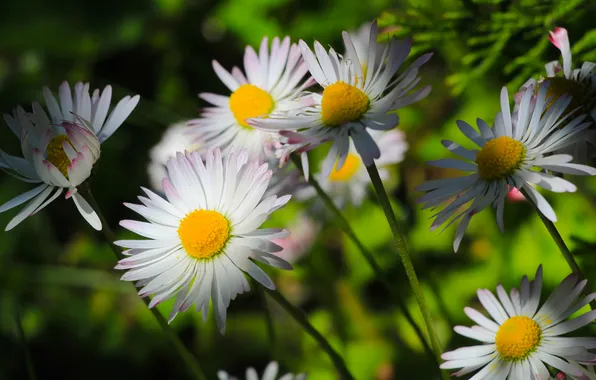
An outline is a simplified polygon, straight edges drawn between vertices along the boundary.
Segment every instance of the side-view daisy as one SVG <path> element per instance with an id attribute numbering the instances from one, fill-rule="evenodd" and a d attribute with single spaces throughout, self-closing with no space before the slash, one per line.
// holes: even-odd
<path id="1" fill-rule="evenodd" d="M 233 146 L 247 149 L 251 158 L 266 156 L 278 137 L 276 133 L 267 132 L 255 129 L 248 124 L 247 119 L 259 116 L 265 117 L 271 113 L 286 110 L 296 105 L 292 99 L 296 94 L 315 83 L 312 78 L 303 81 L 307 68 L 301 57 L 300 50 L 296 44 L 290 44 L 290 38 L 286 37 L 282 40 L 275 36 L 269 51 L 268 37 L 264 37 L 261 43 L 258 55 L 252 47 L 246 46 L 244 58 L 244 72 L 237 67 L 233 68 L 230 74 L 217 61 L 213 61 L 214 72 L 232 93 L 228 96 L 209 93 L 202 93 L 198 96 L 214 106 L 204 108 L 200 118 L 187 122 L 192 128 L 189 133 L 194 134 L 201 143 L 200 154 L 219 146 L 224 154 Z"/>
<path id="2" fill-rule="evenodd" d="M 257 372 L 254 368 L 250 367 L 246 371 L 246 380 L 306 380 L 306 374 L 300 374 L 296 375 L 289 373 L 282 376 L 278 378 L 279 367 L 278 362 L 272 361 L 266 367 L 262 377 L 259 377 Z M 235 377 L 230 376 L 227 372 L 223 371 L 219 371 L 217 375 L 219 380 L 239 380 Z"/>
<path id="3" fill-rule="evenodd" d="M 470 307 L 464 309 L 467 316 L 479 325 L 471 327 L 455 326 L 455 333 L 484 343 L 480 345 L 459 348 L 441 355 L 445 362 L 441 365 L 442 369 L 462 368 L 453 376 L 462 376 L 479 370 L 471 379 L 545 380 L 551 378 L 546 364 L 573 376 L 580 376 L 584 373 L 579 365 L 574 365 L 568 360 L 596 364 L 596 356 L 587 350 L 596 348 L 596 337 L 561 337 L 596 320 L 596 309 L 569 320 L 570 316 L 583 308 L 596 298 L 596 293 L 579 298 L 586 285 L 586 280 L 581 281 L 573 274 L 564 279 L 539 309 L 542 287 L 542 267 L 539 267 L 534 280 L 530 282 L 525 275 L 522 280 L 520 289 L 512 289 L 509 295 L 501 284 L 497 288 L 497 297 L 489 289 L 479 289 L 477 293 L 479 300 L 491 318 Z"/>
<path id="4" fill-rule="evenodd" d="M 170 125 L 165 131 L 161 139 L 149 152 L 150 160 L 147 169 L 150 184 L 153 189 L 160 190 L 162 181 L 167 175 L 166 164 L 169 158 L 175 156 L 177 152 L 186 150 L 190 151 L 194 151 L 200 146 L 200 142 L 190 142 L 187 133 L 188 127 L 185 122 L 181 122 Z"/>
<path id="5" fill-rule="evenodd" d="M 273 254 L 282 249 L 271 241 L 286 236 L 288 231 L 280 229 L 258 229 L 270 214 L 288 202 L 290 196 L 262 198 L 271 178 L 271 172 L 266 164 L 248 160 L 248 151 L 242 150 L 239 154 L 232 150 L 223 160 L 220 150 L 207 152 L 205 165 L 199 152 L 179 153 L 167 162 L 167 176 L 163 181 L 163 190 L 167 200 L 147 189 L 143 189 L 147 196 L 140 196 L 141 205 L 125 203 L 126 206 L 145 218 L 147 222 L 128 220 L 121 221 L 119 225 L 149 240 L 119 240 L 114 244 L 128 249 L 123 253 L 128 256 L 120 261 L 116 268 L 128 271 L 120 279 L 127 281 L 136 281 L 135 286 L 140 287 L 139 296 L 153 295 L 149 308 L 175 295 L 175 302 L 169 318 L 170 323 L 179 312 L 187 311 L 196 302 L 196 310 L 202 312 L 204 322 L 208 315 L 209 306 L 212 301 L 217 325 L 221 333 L 225 333 L 227 307 L 236 296 L 250 289 L 245 272 L 268 289 L 275 289 L 273 282 L 252 260 L 256 260 L 281 269 L 293 269 L 290 264 Z"/>
<path id="6" fill-rule="evenodd" d="M 370 182 L 367 171 L 361 157 L 357 152 L 354 144 L 350 141 L 350 148 L 345 163 L 341 169 L 337 169 L 337 162 L 328 177 L 324 177 L 321 172 L 313 175 L 319 182 L 321 186 L 331 197 L 336 205 L 341 208 L 348 204 L 360 206 L 366 195 Z M 369 133 L 379 148 L 381 154 L 379 158 L 374 160 L 379 169 L 379 174 L 384 181 L 391 179 L 391 173 L 387 166 L 393 165 L 402 161 L 408 148 L 404 133 L 398 129 L 394 129 L 389 131 L 372 131 Z M 317 194 L 311 186 L 301 191 L 300 196 L 303 198 L 313 196 Z"/>
<path id="7" fill-rule="evenodd" d="M 283 112 L 276 112 L 265 118 L 253 118 L 248 120 L 249 124 L 262 130 L 275 132 L 284 131 L 295 131 L 292 136 L 296 142 L 294 149 L 298 150 L 305 146 L 314 146 L 321 142 L 332 140 L 333 144 L 324 162 L 323 177 L 329 176 L 337 160 L 337 170 L 341 169 L 347 160 L 351 138 L 366 167 L 372 165 L 374 160 L 380 156 L 379 148 L 369 133 L 370 130 L 388 130 L 398 125 L 398 117 L 393 111 L 420 100 L 430 92 L 430 85 L 411 93 L 421 79 L 418 77 L 419 67 L 429 60 L 432 54 L 426 54 L 417 59 L 403 74 L 397 76 L 397 71 L 410 52 L 410 41 L 402 41 L 392 40 L 384 47 L 382 56 L 378 59 L 377 26 L 375 21 L 369 28 L 369 50 L 365 60 L 369 68 L 365 74 L 362 69 L 361 59 L 356 52 L 351 37 L 347 32 L 342 32 L 347 52 L 345 57 L 340 56 L 332 48 L 328 51 L 316 40 L 314 53 L 304 41 L 300 41 L 300 48 L 312 76 L 323 88 L 323 94 L 303 92 L 298 100 L 307 106 Z"/>
<path id="8" fill-rule="evenodd" d="M 570 116 L 563 113 L 571 101 L 570 96 L 562 96 L 549 104 L 551 98 L 547 98 L 548 82 L 543 82 L 536 98 L 532 100 L 532 90 L 525 93 L 515 117 L 511 116 L 508 93 L 505 87 L 501 90 L 501 109 L 492 128 L 483 119 L 476 119 L 480 133 L 464 121 L 456 121 L 461 132 L 481 149 L 469 150 L 451 141 L 444 140 L 442 145 L 465 160 L 449 158 L 428 162 L 435 167 L 459 169 L 473 174 L 462 177 L 432 180 L 420 185 L 416 190 L 428 192 L 417 201 L 425 204 L 423 208 L 434 208 L 444 203 L 449 204 L 436 214 L 431 231 L 450 220 L 447 226 L 461 218 L 452 247 L 457 251 L 472 216 L 492 204 L 496 209 L 496 217 L 499 228 L 504 231 L 503 215 L 506 196 L 511 188 L 527 191 L 530 199 L 549 220 L 556 222 L 555 212 L 547 201 L 531 184 L 556 192 L 573 192 L 577 189 L 572 183 L 551 173 L 560 173 L 580 175 L 596 175 L 596 169 L 588 166 L 572 163 L 572 155 L 552 153 L 574 143 L 580 133 L 591 124 L 584 121 L 585 115 L 578 116 L 569 121 Z"/>
<path id="9" fill-rule="evenodd" d="M 593 122 L 596 122 L 596 63 L 590 62 L 584 62 L 579 69 L 573 69 L 571 49 L 566 29 L 558 27 L 551 31 L 549 37 L 550 42 L 560 50 L 562 55 L 562 61 L 552 61 L 545 65 L 546 73 L 546 78 L 528 80 L 516 96 L 516 101 L 519 101 L 531 85 L 537 88 L 539 83 L 548 80 L 550 84 L 547 96 L 551 96 L 555 99 L 563 94 L 567 94 L 573 97 L 567 111 L 579 109 L 579 112 L 589 114 Z M 592 127 L 582 133 L 582 138 L 577 141 L 565 151 L 571 153 L 579 163 L 587 163 L 594 153 L 596 142 L 596 125 L 592 125 Z"/>
<path id="10" fill-rule="evenodd" d="M 32 104 L 32 113 L 28 113 L 20 106 L 14 110 L 12 116 L 5 114 L 4 118 L 11 130 L 20 141 L 23 157 L 10 156 L 0 149 L 0 169 L 25 182 L 39 184 L 37 187 L 16 197 L 0 206 L 1 213 L 30 201 L 7 225 L 6 230 L 12 229 L 27 217 L 38 212 L 58 197 L 66 190 L 66 198 L 72 198 L 81 214 L 94 229 L 101 230 L 102 226 L 99 217 L 82 196 L 77 193 L 77 186 L 81 185 L 90 175 L 94 164 L 100 157 L 100 144 L 109 138 L 131 113 L 139 101 L 139 96 L 127 96 L 121 100 L 108 115 L 112 93 L 111 86 L 107 85 L 101 93 L 96 89 L 90 97 L 89 84 L 77 83 L 74 88 L 74 97 L 66 80 L 59 88 L 60 105 L 48 88 L 42 89 L 50 119 L 37 101 Z"/>

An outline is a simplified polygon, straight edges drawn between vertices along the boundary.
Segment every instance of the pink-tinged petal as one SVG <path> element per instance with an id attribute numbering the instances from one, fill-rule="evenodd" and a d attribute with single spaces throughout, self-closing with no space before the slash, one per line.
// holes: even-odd
<path id="1" fill-rule="evenodd" d="M 79 193 L 75 193 L 72 198 L 77 208 L 86 221 L 96 230 L 100 231 L 102 228 L 102 224 L 100 219 L 98 215 L 92 208 L 89 204 Z"/>
<path id="2" fill-rule="evenodd" d="M 236 89 L 240 86 L 236 79 L 226 70 L 215 60 L 213 60 L 212 63 L 213 68 L 216 74 L 219 78 L 233 93 Z"/>
<path id="3" fill-rule="evenodd" d="M 70 198 L 75 194 L 77 193 L 78 189 L 76 188 L 70 188 L 65 195 L 65 199 L 69 199 Z"/>
<path id="4" fill-rule="evenodd" d="M 572 59 L 570 47 L 567 30 L 565 28 L 557 27 L 553 31 L 549 32 L 549 38 L 550 42 L 558 48 L 561 52 L 563 59 L 563 68 L 565 77 L 568 78 L 571 76 L 572 72 L 571 68 L 572 64 Z"/>

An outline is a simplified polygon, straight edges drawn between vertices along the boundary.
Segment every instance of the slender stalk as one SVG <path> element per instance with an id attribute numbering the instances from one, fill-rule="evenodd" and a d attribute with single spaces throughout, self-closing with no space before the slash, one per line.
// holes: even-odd
<path id="1" fill-rule="evenodd" d="M 412 261 L 409 252 L 403 233 L 401 232 L 387 194 L 374 161 L 367 169 L 378 198 L 390 227 L 397 250 L 405 269 L 407 276 L 428 330 L 433 349 L 439 360 L 442 351 L 437 333 L 436 333 L 430 312 L 428 307 Z M 441 371 L 443 378 L 449 378 L 445 371 Z"/>
<path id="2" fill-rule="evenodd" d="M 402 296 L 389 279 L 376 260 L 371 252 L 365 247 L 357 236 L 347 220 L 340 211 L 326 192 L 321 187 L 319 183 L 310 175 L 309 183 L 315 190 L 325 205 L 334 215 L 340 227 L 344 232 L 356 246 L 370 266 L 389 292 L 392 299 L 397 305 L 410 325 L 411 325 L 421 342 L 425 351 L 430 358 L 440 364 L 440 356 L 436 354 L 428 344 L 422 331 L 418 325 L 414 320 L 403 300 Z M 293 162 L 301 170 L 301 165 L 300 161 L 297 157 L 292 156 Z"/>
<path id="3" fill-rule="evenodd" d="M 206 380 L 207 378 L 198 364 L 195 357 L 188 351 L 177 335 L 170 327 L 167 321 L 157 308 L 149 308 L 165 334 L 171 342 L 175 349 L 186 365 L 189 372 L 198 380 Z M 118 260 L 123 258 L 120 248 L 113 243 L 116 239 L 114 233 L 111 229 L 92 193 L 88 184 L 84 183 L 78 187 L 78 191 L 87 201 L 97 214 L 102 224 L 102 232 L 110 247 Z M 149 297 L 144 297 L 143 300 L 148 307 L 150 302 Z"/>
<path id="4" fill-rule="evenodd" d="M 321 333 L 316 330 L 309 321 L 305 313 L 290 303 L 281 293 L 265 288 L 262 289 L 292 316 L 304 329 L 309 335 L 315 339 L 321 348 L 325 351 L 332 361 L 342 380 L 356 380 L 349 371 L 342 357 L 338 354 Z"/>
<path id="5" fill-rule="evenodd" d="M 581 269 L 563 239 L 553 222 L 548 219 L 539 209 L 525 189 L 522 188 L 520 191 L 529 202 L 534 207 L 543 223 L 559 249 L 573 273 L 575 273 L 579 278 L 581 280 L 586 279 Z M 590 303 L 592 309 L 596 309 L 596 300 Z M 583 292 L 586 296 L 590 293 L 588 289 L 584 288 Z"/>
<path id="6" fill-rule="evenodd" d="M 265 319 L 270 348 L 270 351 L 272 354 L 276 352 L 276 337 L 274 325 L 271 313 L 271 311 L 268 306 L 267 301 L 266 295 L 262 287 L 258 286 L 257 287 L 261 301 L 263 312 Z M 257 284 L 256 281 L 253 283 Z"/>
<path id="7" fill-rule="evenodd" d="M 33 363 L 31 356 L 26 339 L 25 333 L 22 325 L 21 316 L 18 309 L 15 314 L 15 319 L 18 335 L 22 345 L 25 356 L 26 366 L 29 380 L 35 380 L 37 379 L 34 368 Z"/>

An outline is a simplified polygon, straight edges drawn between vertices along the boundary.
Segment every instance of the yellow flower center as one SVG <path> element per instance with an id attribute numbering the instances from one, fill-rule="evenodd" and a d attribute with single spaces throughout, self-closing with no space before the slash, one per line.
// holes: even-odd
<path id="1" fill-rule="evenodd" d="M 580 82 L 562 77 L 550 77 L 546 79 L 550 82 L 547 92 L 547 98 L 551 97 L 550 103 L 547 103 L 546 109 L 553 105 L 556 100 L 562 95 L 566 94 L 572 97 L 571 102 L 565 110 L 563 115 L 579 107 L 588 107 L 589 99 L 586 98 L 586 87 Z M 565 125 L 565 123 L 561 123 L 561 127 Z"/>
<path id="2" fill-rule="evenodd" d="M 324 88 L 323 92 L 322 107 L 322 120 L 327 126 L 331 127 L 338 126 L 346 122 L 359 120 L 369 107 L 370 101 L 367 95 L 355 86 L 342 82 L 338 82 Z"/>
<path id="3" fill-rule="evenodd" d="M 67 179 L 68 177 L 68 166 L 71 162 L 64 150 L 62 144 L 65 140 L 69 144 L 74 148 L 72 144 L 67 135 L 58 135 L 51 140 L 47 147 L 46 152 L 47 156 L 47 160 L 55 166 Z"/>
<path id="4" fill-rule="evenodd" d="M 352 153 L 348 153 L 347 157 L 344 164 L 341 169 L 337 170 L 337 161 L 328 178 L 332 181 L 348 181 L 357 171 L 361 164 L 361 160 L 358 155 Z"/>
<path id="5" fill-rule="evenodd" d="M 496 335 L 495 341 L 497 350 L 502 359 L 513 361 L 524 359 L 535 350 L 539 343 L 541 338 L 541 329 L 537 322 L 530 318 L 525 316 L 515 316 L 510 318 L 501 325 Z"/>
<path id="6" fill-rule="evenodd" d="M 248 128 L 253 128 L 246 123 L 246 119 L 255 117 L 268 115 L 274 108 L 274 102 L 270 94 L 256 86 L 251 84 L 244 84 L 234 91 L 230 97 L 229 102 L 231 110 L 239 124 L 243 127 Z"/>
<path id="7" fill-rule="evenodd" d="M 513 173 L 517 169 L 521 166 L 526 154 L 526 149 L 522 143 L 507 136 L 501 136 L 487 142 L 477 155 L 476 162 L 478 166 L 478 172 L 480 177 L 485 180 L 490 181 L 502 179 Z"/>
<path id="8" fill-rule="evenodd" d="M 230 235 L 230 228 L 228 220 L 218 212 L 210 210 L 195 210 L 188 214 L 182 220 L 177 231 L 182 244 L 188 255 L 198 259 L 207 259 L 212 257 L 220 252 L 228 240 Z"/>

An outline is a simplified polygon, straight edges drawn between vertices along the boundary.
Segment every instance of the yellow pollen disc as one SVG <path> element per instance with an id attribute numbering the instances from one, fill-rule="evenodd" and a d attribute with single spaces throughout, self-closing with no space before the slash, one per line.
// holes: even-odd
<path id="1" fill-rule="evenodd" d="M 218 212 L 210 210 L 196 210 L 186 215 L 181 221 L 177 231 L 182 244 L 188 255 L 198 259 L 207 259 L 212 257 L 220 252 L 229 238 L 230 234 L 230 229 L 228 220 Z"/>
<path id="2" fill-rule="evenodd" d="M 537 322 L 530 318 L 525 316 L 515 316 L 510 318 L 501 325 L 496 335 L 495 343 L 498 352 L 502 359 L 512 361 L 524 359 L 535 350 L 539 343 L 541 338 L 541 329 Z"/>
<path id="3" fill-rule="evenodd" d="M 52 139 L 48 145 L 46 150 L 47 156 L 47 160 L 51 163 L 68 179 L 68 166 L 71 162 L 70 160 L 64 151 L 62 144 L 65 141 L 70 144 L 73 148 L 72 144 L 67 135 L 58 135 Z"/>
<path id="4" fill-rule="evenodd" d="M 246 119 L 260 116 L 267 115 L 274 109 L 274 102 L 270 94 L 254 85 L 250 84 L 244 84 L 234 91 L 230 97 L 229 102 L 232 112 L 240 125 L 246 128 L 253 128 L 245 122 Z"/>
<path id="5" fill-rule="evenodd" d="M 367 95 L 355 86 L 342 82 L 338 82 L 324 88 L 323 92 L 322 107 L 322 120 L 327 126 L 331 127 L 338 126 L 346 122 L 359 120 L 369 107 L 370 101 Z"/>
<path id="6" fill-rule="evenodd" d="M 526 149 L 522 143 L 507 136 L 501 136 L 487 142 L 477 155 L 476 162 L 478 166 L 478 173 L 481 178 L 485 180 L 490 181 L 502 179 L 513 173 L 517 169 L 521 166 L 526 154 Z"/>
<path id="7" fill-rule="evenodd" d="M 579 107 L 587 107 L 588 99 L 586 99 L 586 87 L 580 82 L 568 79 L 564 77 L 550 77 L 546 79 L 550 82 L 547 92 L 547 98 L 551 97 L 550 101 L 547 105 L 545 109 L 546 110 L 562 95 L 566 94 L 572 97 L 571 102 L 565 110 L 563 115 Z M 561 123 L 560 127 L 566 125 L 565 123 Z"/>
<path id="8" fill-rule="evenodd" d="M 358 155 L 352 153 L 348 153 L 347 157 L 344 164 L 340 170 L 337 170 L 337 162 L 329 176 L 329 180 L 334 181 L 348 181 L 357 171 L 361 164 L 361 160 Z"/>

